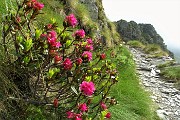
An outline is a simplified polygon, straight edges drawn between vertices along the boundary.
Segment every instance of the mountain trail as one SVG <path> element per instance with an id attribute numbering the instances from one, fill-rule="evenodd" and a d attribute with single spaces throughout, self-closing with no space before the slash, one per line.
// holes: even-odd
<path id="1" fill-rule="evenodd" d="M 169 82 L 165 82 L 164 78 L 160 77 L 159 73 L 161 72 L 156 66 L 161 63 L 161 64 L 169 60 L 173 60 L 172 59 L 168 57 L 160 58 L 161 59 L 155 58 L 149 58 L 148 59 L 147 54 L 143 53 L 141 50 L 133 48 L 129 48 L 134 57 L 134 62 L 135 60 L 137 70 L 137 74 L 139 74 L 140 82 L 140 84 L 142 84 L 145 90 L 149 91 L 151 94 L 151 98 L 158 106 L 157 115 L 163 120 L 180 120 L 180 91 L 178 90 L 174 87 L 174 83 L 171 82 L 171 80 L 165 80 Z"/>

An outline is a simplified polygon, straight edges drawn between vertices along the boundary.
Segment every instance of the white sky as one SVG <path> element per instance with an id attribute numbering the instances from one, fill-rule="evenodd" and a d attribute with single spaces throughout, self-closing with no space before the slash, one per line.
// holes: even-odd
<path id="1" fill-rule="evenodd" d="M 164 40 L 164 41 L 168 47 L 172 47 L 179 48 L 180 51 L 180 0 L 102 0 L 106 15 L 111 21 L 117 21 L 121 19 L 123 19 L 129 21 L 133 20 L 134 21 L 138 23 L 148 23 L 153 25 L 157 32 Z"/>

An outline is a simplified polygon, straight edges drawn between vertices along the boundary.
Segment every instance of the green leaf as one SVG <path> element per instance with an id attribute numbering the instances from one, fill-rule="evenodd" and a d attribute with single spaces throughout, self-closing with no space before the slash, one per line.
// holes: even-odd
<path id="1" fill-rule="evenodd" d="M 37 29 L 35 32 L 35 38 L 38 39 L 42 33 L 42 31 Z"/>
<path id="2" fill-rule="evenodd" d="M 92 78 L 91 76 L 86 76 L 85 79 L 85 81 L 90 82 Z"/>
<path id="3" fill-rule="evenodd" d="M 23 62 L 26 64 L 28 64 L 30 60 L 31 59 L 27 56 L 23 58 Z"/>
<path id="4" fill-rule="evenodd" d="M 56 75 L 54 74 L 60 72 L 60 69 L 54 68 L 51 69 L 50 68 L 47 74 L 47 75 L 50 80 L 53 76 L 54 75 Z"/>
<path id="5" fill-rule="evenodd" d="M 72 89 L 74 93 L 78 95 L 78 93 L 74 86 L 71 86 L 71 90 Z"/>
<path id="6" fill-rule="evenodd" d="M 56 19 L 55 18 L 51 18 L 50 23 L 52 24 L 56 23 Z"/>
<path id="7" fill-rule="evenodd" d="M 57 33 L 60 34 L 62 30 L 61 28 L 57 27 Z"/>
<path id="8" fill-rule="evenodd" d="M 101 120 L 104 120 L 105 116 L 108 112 L 109 111 L 105 110 L 101 112 Z"/>
<path id="9" fill-rule="evenodd" d="M 23 37 L 22 36 L 18 36 L 17 38 L 17 42 L 20 43 L 23 41 Z"/>
<path id="10" fill-rule="evenodd" d="M 29 51 L 33 45 L 32 39 L 26 39 L 28 40 L 24 41 L 24 49 L 25 51 Z"/>
<path id="11" fill-rule="evenodd" d="M 71 44 L 71 40 L 67 40 L 65 44 L 66 47 L 69 47 Z"/>

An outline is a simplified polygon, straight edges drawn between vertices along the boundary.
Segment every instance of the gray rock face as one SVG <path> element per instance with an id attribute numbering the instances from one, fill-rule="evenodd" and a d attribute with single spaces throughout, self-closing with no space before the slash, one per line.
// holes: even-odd
<path id="1" fill-rule="evenodd" d="M 116 23 L 118 33 L 120 34 L 124 41 L 129 42 L 127 41 L 133 40 L 137 40 L 142 41 L 140 42 L 147 44 L 145 43 L 150 44 L 156 44 L 158 45 L 164 50 L 168 51 L 171 57 L 174 57 L 173 53 L 168 50 L 167 50 L 167 46 L 166 46 L 162 37 L 158 34 L 153 26 L 154 25 L 148 24 L 139 24 L 133 21 L 127 22 L 126 20 L 122 20 L 122 19 L 120 20 L 114 23 Z"/>
<path id="2" fill-rule="evenodd" d="M 159 107 L 157 111 L 156 111 L 158 116 L 163 120 L 180 120 L 180 91 L 175 88 L 173 83 L 168 83 L 159 76 L 160 70 L 155 66 L 158 65 L 161 61 L 161 63 L 166 62 L 166 60 L 171 60 L 168 58 L 163 59 L 165 60 L 160 59 L 149 59 L 147 60 L 146 54 L 145 54 L 141 51 L 133 48 L 129 48 L 134 57 L 134 59 L 136 63 L 137 69 L 137 73 L 138 73 L 140 78 L 140 82 L 143 86 L 145 90 L 149 91 L 151 94 L 151 98 Z"/>
<path id="3" fill-rule="evenodd" d="M 96 4 L 96 0 L 79 0 L 80 2 L 86 5 L 89 12 L 92 13 L 91 16 L 91 17 L 93 20 L 97 20 L 98 18 L 98 6 Z"/>

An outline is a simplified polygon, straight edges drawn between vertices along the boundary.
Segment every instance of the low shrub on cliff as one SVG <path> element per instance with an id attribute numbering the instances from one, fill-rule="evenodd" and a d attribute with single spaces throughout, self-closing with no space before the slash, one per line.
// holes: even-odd
<path id="1" fill-rule="evenodd" d="M 139 48 L 143 48 L 141 49 L 145 48 L 145 45 L 139 41 L 137 40 L 131 40 L 133 41 L 128 41 L 127 44 L 128 45 L 132 46 L 130 47 Z"/>
<path id="2" fill-rule="evenodd" d="M 172 67 L 161 68 L 161 72 L 162 70 L 161 75 L 166 78 L 164 79 L 168 81 L 170 80 L 170 82 L 174 82 L 175 83 L 175 87 L 180 90 L 180 66 L 170 66 Z"/>
<path id="3" fill-rule="evenodd" d="M 155 44 L 150 44 L 146 45 L 146 47 L 144 49 L 145 53 L 149 54 L 149 57 L 153 57 L 153 58 L 157 57 L 168 56 L 168 53 L 162 50 L 160 46 Z"/>
<path id="4" fill-rule="evenodd" d="M 168 61 L 163 64 L 159 64 L 157 67 L 161 69 L 165 67 L 167 67 L 171 66 L 175 64 L 175 61 L 173 59 L 172 61 Z"/>
<path id="5" fill-rule="evenodd" d="M 87 119 L 85 120 L 98 119 L 103 120 L 106 118 L 108 119 L 112 116 L 108 109 L 111 106 L 116 104 L 115 98 L 110 96 L 109 92 L 111 88 L 118 80 L 116 66 L 111 61 L 106 59 L 106 55 L 101 48 L 101 42 L 97 39 L 92 40 L 79 25 L 75 30 L 75 27 L 79 24 L 73 13 L 65 17 L 62 24 L 63 28 L 59 27 L 55 19 L 41 27 L 34 24 L 38 15 L 42 13 L 42 9 L 44 8 L 44 4 L 34 0 L 25 0 L 21 3 L 17 2 L 17 9 L 9 12 L 3 20 L 2 41 L 2 46 L 5 57 L 8 61 L 3 61 L 4 68 L 11 68 L 3 73 L 12 81 L 20 93 L 19 95 L 13 95 L 10 89 L 5 89 L 6 94 L 3 97 L 5 98 L 4 105 L 8 108 L 7 102 L 17 111 L 12 114 L 11 109 L 7 110 L 8 116 L 4 115 L 3 118 L 8 119 L 47 119 L 66 120 L 64 119 L 78 120 Z M 16 112 L 18 112 L 19 116 L 15 116 Z"/>

